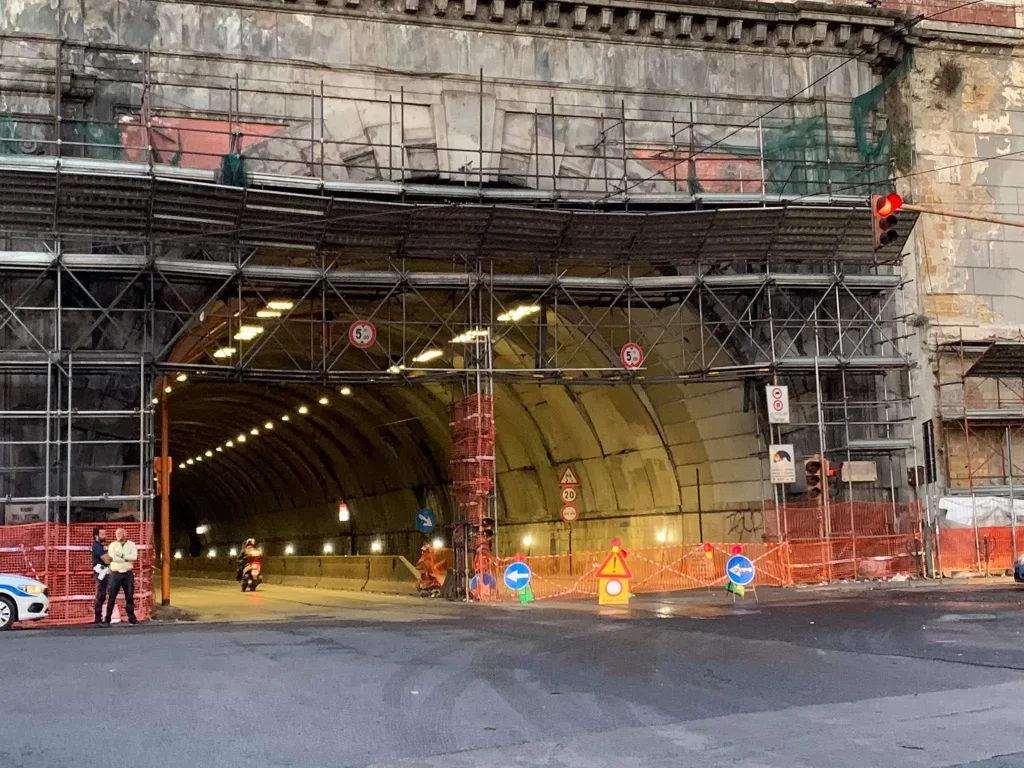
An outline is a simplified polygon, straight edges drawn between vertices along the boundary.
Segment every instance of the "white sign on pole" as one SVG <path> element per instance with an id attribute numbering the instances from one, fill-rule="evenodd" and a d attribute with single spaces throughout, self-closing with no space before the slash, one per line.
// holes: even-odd
<path id="1" fill-rule="evenodd" d="M 788 391 L 788 386 L 780 385 L 768 385 L 766 388 L 767 398 L 768 418 L 769 424 L 790 424 L 790 409 Z"/>
<path id="2" fill-rule="evenodd" d="M 847 461 L 842 464 L 841 473 L 841 482 L 876 482 L 878 478 L 877 464 L 873 461 Z"/>
<path id="3" fill-rule="evenodd" d="M 37 503 L 39 504 L 6 504 L 4 508 L 4 516 L 3 523 L 7 525 L 14 525 L 45 522 L 45 504 Z"/>
<path id="4" fill-rule="evenodd" d="M 777 484 L 796 483 L 796 474 L 793 444 L 788 444 L 769 445 L 770 483 Z"/>

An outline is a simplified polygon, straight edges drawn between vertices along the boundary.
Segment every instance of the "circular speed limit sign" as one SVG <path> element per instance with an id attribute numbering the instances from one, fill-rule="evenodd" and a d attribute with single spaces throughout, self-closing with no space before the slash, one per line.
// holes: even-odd
<path id="1" fill-rule="evenodd" d="M 644 353 L 642 349 L 638 344 L 630 342 L 623 346 L 620 353 L 620 359 L 623 367 L 629 370 L 634 370 L 638 368 L 642 365 L 644 358 Z"/>
<path id="2" fill-rule="evenodd" d="M 575 522 L 579 516 L 578 510 L 575 506 L 569 505 L 565 505 L 561 510 L 560 514 L 563 521 L 567 523 Z"/>
<path id="3" fill-rule="evenodd" d="M 355 321 L 350 327 L 348 335 L 352 345 L 361 349 L 366 349 L 370 347 L 375 343 L 377 334 L 373 323 L 365 320 Z"/>
<path id="4" fill-rule="evenodd" d="M 576 488 L 570 486 L 561 488 L 561 498 L 564 504 L 571 504 L 576 501 L 578 495 Z"/>

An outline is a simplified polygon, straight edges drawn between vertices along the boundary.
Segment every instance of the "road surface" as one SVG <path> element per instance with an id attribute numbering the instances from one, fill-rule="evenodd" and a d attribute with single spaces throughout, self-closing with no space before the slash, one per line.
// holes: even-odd
<path id="1" fill-rule="evenodd" d="M 1024 593 L 1008 585 L 969 589 L 866 592 L 789 592 L 733 603 L 717 592 L 646 598 L 632 611 L 600 611 L 591 606 L 470 606 L 404 599 L 342 596 L 349 606 L 333 613 L 284 588 L 268 587 L 264 603 L 292 601 L 310 613 L 287 622 L 285 608 L 262 612 L 273 621 L 16 631 L 0 637 L 0 767 L 41 768 L 129 765 L 176 767 L 468 766 L 779 768 L 864 768 L 868 766 L 1006 768 L 1024 766 L 1024 634 Z"/>

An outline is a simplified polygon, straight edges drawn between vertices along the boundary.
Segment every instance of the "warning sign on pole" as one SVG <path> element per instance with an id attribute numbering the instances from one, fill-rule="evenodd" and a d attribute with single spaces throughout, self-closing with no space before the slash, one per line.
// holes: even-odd
<path id="1" fill-rule="evenodd" d="M 375 343 L 377 334 L 376 329 L 373 323 L 367 320 L 360 320 L 352 323 L 349 329 L 349 339 L 352 345 L 360 349 L 368 349 Z"/>
<path id="2" fill-rule="evenodd" d="M 788 391 L 788 386 L 778 385 L 770 385 L 766 386 L 767 398 L 768 420 L 770 424 L 790 424 L 790 409 Z"/>
<path id="3" fill-rule="evenodd" d="M 562 486 L 579 486 L 580 482 L 578 476 L 571 465 L 565 467 L 560 476 L 559 483 Z"/>
<path id="4" fill-rule="evenodd" d="M 796 475 L 793 444 L 777 444 L 769 446 L 770 482 L 774 484 L 796 483 Z"/>

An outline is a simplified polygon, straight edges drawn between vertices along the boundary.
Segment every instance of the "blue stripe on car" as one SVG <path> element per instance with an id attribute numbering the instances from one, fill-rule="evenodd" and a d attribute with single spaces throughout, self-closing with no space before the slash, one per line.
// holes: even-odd
<path id="1" fill-rule="evenodd" d="M 5 591 L 19 597 L 32 597 L 29 593 L 23 591 L 11 585 L 4 584 L 0 584 L 0 591 Z"/>

